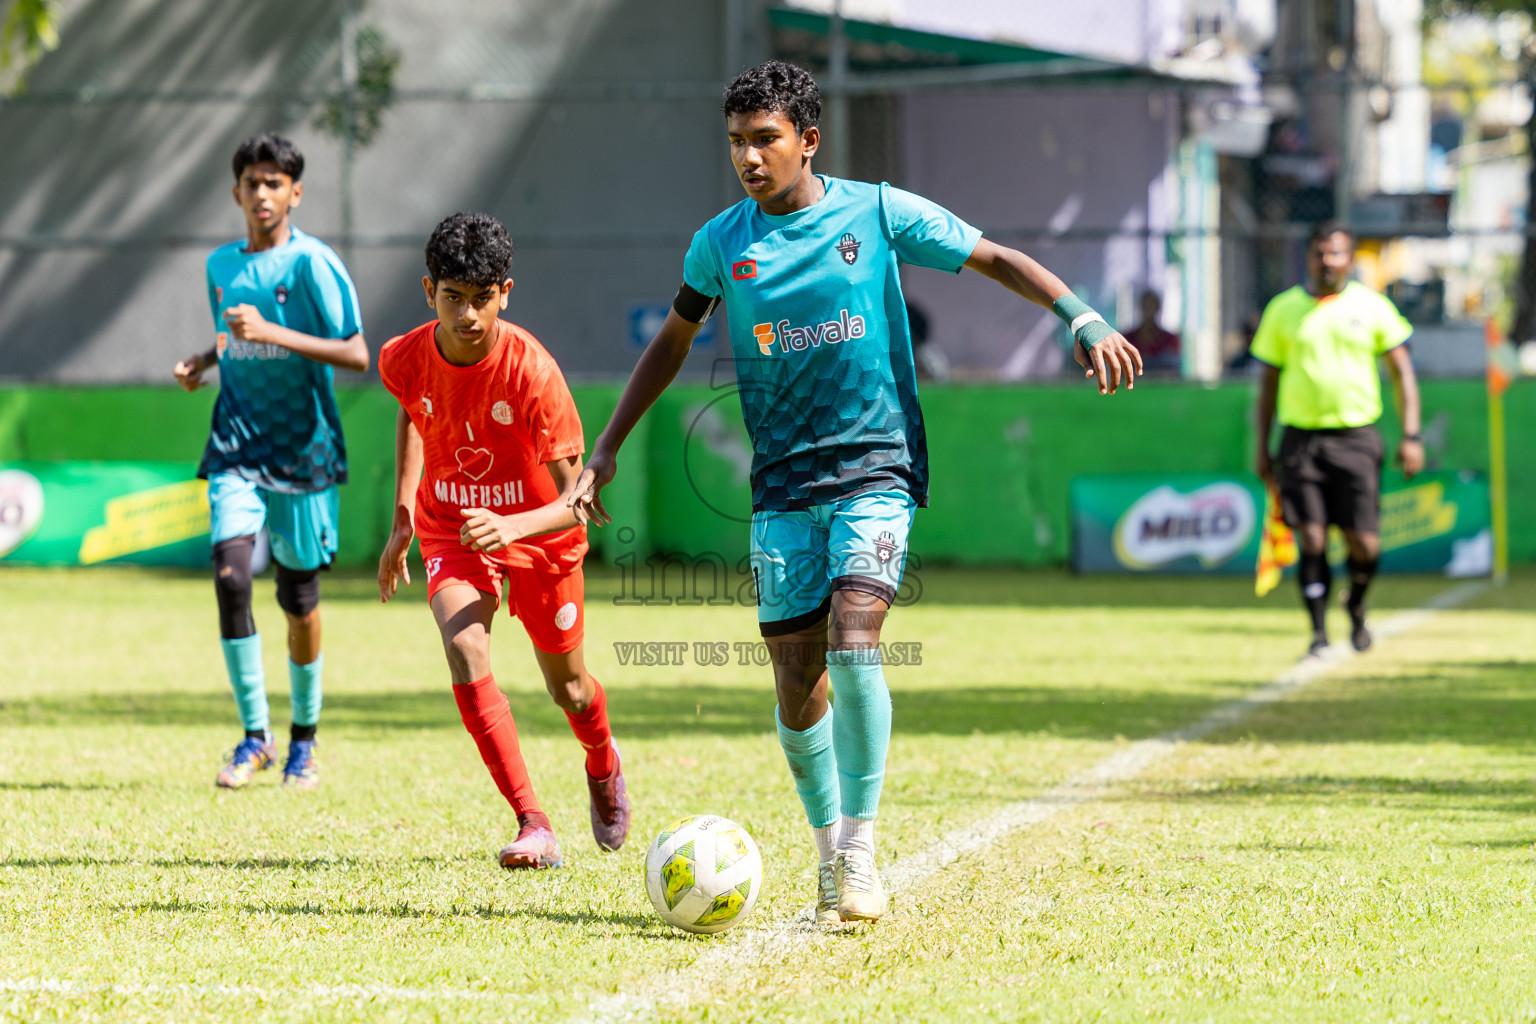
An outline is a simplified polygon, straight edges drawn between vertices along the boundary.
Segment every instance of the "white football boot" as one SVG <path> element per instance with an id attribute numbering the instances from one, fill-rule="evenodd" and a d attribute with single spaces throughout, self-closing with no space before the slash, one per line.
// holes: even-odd
<path id="1" fill-rule="evenodd" d="M 836 878 L 836 860 L 819 862 L 817 871 L 818 897 L 815 909 L 815 918 L 817 925 L 829 927 L 840 925 L 843 919 L 839 911 L 839 893 Z"/>
<path id="2" fill-rule="evenodd" d="M 872 854 L 857 848 L 838 852 L 836 860 L 837 911 L 844 921 L 876 921 L 886 913 L 888 900 Z"/>

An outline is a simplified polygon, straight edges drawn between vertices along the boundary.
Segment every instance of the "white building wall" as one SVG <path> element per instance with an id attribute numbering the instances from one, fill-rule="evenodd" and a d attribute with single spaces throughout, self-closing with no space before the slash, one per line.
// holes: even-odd
<path id="1" fill-rule="evenodd" d="M 1167 166 L 1177 135 L 1178 104 L 1157 93 L 1108 91 L 1039 93 L 1002 91 L 911 96 L 901 101 L 902 186 L 929 197 L 981 228 L 987 237 L 1031 254 L 1112 320 L 1126 290 L 1166 290 L 1166 244 L 1161 234 L 1169 225 Z M 1054 315 L 1027 303 L 976 274 L 945 275 L 913 267 L 903 275 L 907 296 L 930 316 L 931 336 L 959 370 L 995 370 L 1006 379 L 1056 376 L 1066 364 L 1065 335 Z"/>
<path id="2" fill-rule="evenodd" d="M 1429 146 L 1430 96 L 1421 86 L 1423 0 L 1393 0 L 1379 5 L 1378 12 L 1386 37 L 1387 52 L 1386 85 L 1392 92 L 1391 116 L 1378 126 L 1379 180 L 1375 183 L 1381 192 L 1408 193 L 1424 191 Z"/>

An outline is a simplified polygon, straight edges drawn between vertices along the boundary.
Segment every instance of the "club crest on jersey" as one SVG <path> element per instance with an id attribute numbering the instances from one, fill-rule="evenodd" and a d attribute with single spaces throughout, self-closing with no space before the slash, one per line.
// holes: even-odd
<path id="1" fill-rule="evenodd" d="M 896 544 L 893 535 L 889 532 L 883 532 L 877 536 L 874 542 L 877 556 L 882 564 L 888 563 L 896 550 Z"/>
<path id="2" fill-rule="evenodd" d="M 862 315 L 851 315 L 846 308 L 839 312 L 838 319 L 803 327 L 792 326 L 788 320 L 755 324 L 751 330 L 762 355 L 772 355 L 776 343 L 783 352 L 798 351 L 819 347 L 823 344 L 836 344 L 845 340 L 861 338 L 866 334 L 866 323 Z"/>
<path id="3" fill-rule="evenodd" d="M 754 260 L 743 260 L 732 264 L 732 274 L 733 280 L 743 280 L 757 277 L 757 262 Z"/>
<path id="4" fill-rule="evenodd" d="M 509 405 L 506 401 L 497 401 L 493 406 L 491 412 L 492 418 L 498 423 L 502 425 L 510 425 L 512 421 L 512 411 Z"/>
<path id="5" fill-rule="evenodd" d="M 844 233 L 835 247 L 847 264 L 852 265 L 856 262 L 861 244 L 851 233 Z"/>
<path id="6" fill-rule="evenodd" d="M 275 290 L 275 297 L 278 304 L 285 305 L 289 295 L 288 289 L 283 285 L 278 285 Z"/>

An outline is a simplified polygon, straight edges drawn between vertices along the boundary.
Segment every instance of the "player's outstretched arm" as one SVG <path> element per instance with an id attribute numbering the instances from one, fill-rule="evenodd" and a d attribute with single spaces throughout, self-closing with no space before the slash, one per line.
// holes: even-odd
<path id="1" fill-rule="evenodd" d="M 497 551 L 524 537 L 561 531 L 577 525 L 577 517 L 568 499 L 577 484 L 583 467 L 579 455 L 544 463 L 559 492 L 558 496 L 544 506 L 505 516 L 499 515 L 483 508 L 469 508 L 460 510 L 465 519 L 461 531 L 461 541 L 465 546 L 487 553 Z"/>
<path id="2" fill-rule="evenodd" d="M 1135 377 L 1144 372 L 1140 354 L 1131 343 L 1104 322 L 1103 318 L 1074 296 L 1059 278 L 1023 253 L 981 238 L 964 266 L 992 279 L 1029 301 L 1051 310 L 1068 322 L 1074 333 L 1074 358 L 1086 371 L 1085 377 L 1096 379 L 1101 394 L 1114 394 L 1122 382 L 1133 389 Z"/>
<path id="3" fill-rule="evenodd" d="M 1397 460 L 1406 478 L 1410 479 L 1424 469 L 1425 459 L 1421 438 L 1421 401 L 1416 376 L 1406 344 L 1400 344 L 1387 352 L 1386 359 L 1389 372 L 1393 379 L 1394 391 L 1402 429 L 1402 438 L 1398 446 Z"/>
<path id="4" fill-rule="evenodd" d="M 600 501 L 600 492 L 615 476 L 617 452 L 635 425 L 677 375 L 687 357 L 701 324 L 687 321 L 674 310 L 669 310 L 665 322 L 642 354 L 607 425 L 594 444 L 590 457 L 566 500 L 578 522 L 601 525 L 612 520 Z"/>
<path id="5" fill-rule="evenodd" d="M 204 384 L 203 375 L 208 369 L 217 367 L 217 349 L 209 349 L 208 351 L 194 354 L 176 364 L 173 368 L 173 376 L 180 387 L 189 392 L 193 392 Z"/>
<path id="6" fill-rule="evenodd" d="M 414 502 L 424 463 L 422 438 L 403 408 L 398 411 L 395 453 L 395 492 L 392 528 L 379 562 L 378 581 L 381 602 L 388 602 L 395 593 L 400 580 L 409 586 L 410 578 L 406 559 L 414 534 Z"/>
<path id="7" fill-rule="evenodd" d="M 359 333 L 344 339 L 315 337 L 274 323 L 265 319 L 254 305 L 241 304 L 229 308 L 224 314 L 224 319 L 232 334 L 237 338 L 255 343 L 273 344 L 319 363 L 365 373 L 370 364 L 370 357 L 365 338 Z"/>

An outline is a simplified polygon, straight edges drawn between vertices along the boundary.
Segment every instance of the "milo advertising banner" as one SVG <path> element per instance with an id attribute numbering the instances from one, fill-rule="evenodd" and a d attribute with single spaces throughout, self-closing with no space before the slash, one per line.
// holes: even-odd
<path id="1" fill-rule="evenodd" d="M 1254 574 L 1264 509 L 1263 487 L 1254 476 L 1205 474 L 1104 474 L 1079 476 L 1070 483 L 1069 495 L 1073 540 L 1073 568 L 1080 572 L 1133 572 Z M 1381 526 L 1382 572 L 1441 572 L 1457 576 L 1483 575 L 1491 570 L 1492 546 L 1487 481 L 1473 473 L 1436 472 L 1421 474 L 1408 483 L 1390 475 L 1384 482 Z M 1343 561 L 1341 541 L 1335 536 L 1330 554 Z"/>
<path id="2" fill-rule="evenodd" d="M 0 565 L 11 563 L 74 565 L 117 563 L 164 566 L 203 566 L 208 563 L 210 522 L 205 481 L 194 479 L 195 465 L 182 463 L 66 462 L 62 463 L 0 462 Z"/>

